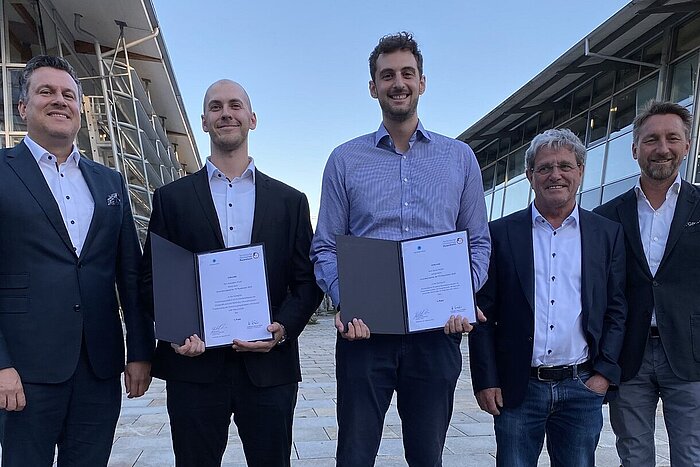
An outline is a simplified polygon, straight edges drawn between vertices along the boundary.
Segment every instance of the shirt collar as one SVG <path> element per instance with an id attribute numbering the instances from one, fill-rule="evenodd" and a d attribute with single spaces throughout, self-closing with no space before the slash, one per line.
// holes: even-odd
<path id="1" fill-rule="evenodd" d="M 211 157 L 207 157 L 205 166 L 206 166 L 208 177 L 210 181 L 215 178 L 224 178 L 228 180 L 225 174 L 218 169 L 211 161 Z M 239 177 L 235 177 L 238 179 L 244 179 L 250 176 L 254 185 L 255 183 L 255 167 L 253 158 L 249 156 L 249 163 L 247 167 Z"/>
<path id="2" fill-rule="evenodd" d="M 422 124 L 419 120 L 416 130 L 413 134 L 410 139 L 411 143 L 416 140 L 420 137 L 428 141 L 432 140 L 431 139 L 429 132 L 424 128 Z M 386 128 L 382 122 L 379 127 L 375 134 L 375 146 L 379 146 L 380 142 L 385 138 L 391 138 Z"/>
<path id="3" fill-rule="evenodd" d="M 551 227 L 551 225 L 547 219 L 542 216 L 538 210 L 533 202 L 531 205 L 532 209 L 531 208 L 532 224 L 534 226 L 540 224 L 544 222 Z M 570 223 L 574 226 L 577 226 L 579 223 L 579 208 L 577 204 L 576 204 L 570 215 L 562 222 L 562 227 Z"/>
<path id="4" fill-rule="evenodd" d="M 37 143 L 28 136 L 30 135 L 25 135 L 23 140 L 25 144 L 29 149 L 38 164 L 42 158 L 50 156 L 53 158 L 56 158 L 56 156 L 52 154 Z M 78 166 L 81 156 L 75 144 L 73 144 L 71 154 L 67 157 L 66 163 L 72 164 L 73 163 Z"/>
<path id="5" fill-rule="evenodd" d="M 665 201 L 672 195 L 678 195 L 680 191 L 681 183 L 680 171 L 676 176 L 675 180 L 669 188 L 665 196 Z M 641 180 L 641 176 L 637 178 L 636 183 L 634 187 L 635 193 L 638 200 L 642 199 L 646 200 L 647 198 L 642 189 L 640 181 Z"/>

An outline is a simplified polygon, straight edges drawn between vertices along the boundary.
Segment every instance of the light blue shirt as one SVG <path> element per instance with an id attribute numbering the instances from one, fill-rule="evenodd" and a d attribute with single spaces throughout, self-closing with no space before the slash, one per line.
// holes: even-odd
<path id="1" fill-rule="evenodd" d="M 94 211 L 94 201 L 91 193 L 85 181 L 79 166 L 81 156 L 75 145 L 65 162 L 58 164 L 56 156 L 50 153 L 26 135 L 23 140 L 29 149 L 37 163 L 58 206 L 76 255 L 80 255 L 91 223 Z"/>
<path id="2" fill-rule="evenodd" d="M 255 168 L 253 159 L 251 158 L 248 166 L 241 175 L 231 180 L 222 172 L 207 158 L 206 165 L 212 199 L 217 215 L 223 239 L 226 247 L 246 245 L 251 244 L 252 229 L 255 206 Z"/>
<path id="3" fill-rule="evenodd" d="M 465 229 L 469 231 L 474 286 L 477 291 L 486 280 L 490 253 L 490 241 L 480 168 L 473 152 L 465 143 L 425 130 L 420 123 L 409 141 L 409 148 L 404 154 L 398 151 L 383 124 L 375 132 L 354 139 L 338 147 L 331 153 L 324 172 L 319 215 L 311 252 L 318 284 L 328 294 L 336 305 L 340 303 L 335 238 L 337 234 L 394 240 L 402 240 L 433 234 Z"/>

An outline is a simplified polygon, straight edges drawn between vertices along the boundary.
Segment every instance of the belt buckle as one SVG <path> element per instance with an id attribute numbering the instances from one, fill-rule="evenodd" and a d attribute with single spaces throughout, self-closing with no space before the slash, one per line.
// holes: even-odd
<path id="1" fill-rule="evenodd" d="M 537 379 L 542 382 L 551 382 L 554 380 L 550 378 L 544 379 L 541 375 L 540 371 L 544 368 L 545 370 L 553 368 L 553 366 L 548 366 L 542 365 L 537 367 Z"/>

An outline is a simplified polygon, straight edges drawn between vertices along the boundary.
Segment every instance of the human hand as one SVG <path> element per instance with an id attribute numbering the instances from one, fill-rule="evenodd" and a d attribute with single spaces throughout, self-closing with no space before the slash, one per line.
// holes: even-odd
<path id="1" fill-rule="evenodd" d="M 605 395 L 608 389 L 609 385 L 609 381 L 605 377 L 598 373 L 594 373 L 586 382 L 585 385 L 592 391 L 596 393 L 601 395 Z"/>
<path id="2" fill-rule="evenodd" d="M 181 355 L 191 357 L 195 357 L 201 355 L 205 350 L 205 343 L 195 334 L 190 337 L 186 339 L 183 345 L 179 345 L 171 342 L 171 346 L 175 351 L 175 352 Z"/>
<path id="3" fill-rule="evenodd" d="M 267 327 L 267 330 L 273 334 L 273 339 L 252 342 L 237 340 L 237 339 L 233 341 L 233 349 L 238 352 L 253 352 L 264 353 L 268 352 L 273 348 L 285 337 L 286 333 L 284 326 L 277 322 L 274 322 Z"/>
<path id="4" fill-rule="evenodd" d="M 126 391 L 128 398 L 134 398 L 141 397 L 148 389 L 152 380 L 150 373 L 151 367 L 151 363 L 147 361 L 136 361 L 127 363 L 124 374 L 124 380 Z"/>
<path id="5" fill-rule="evenodd" d="M 444 327 L 445 334 L 460 333 L 468 333 L 473 329 L 473 325 L 469 322 L 468 318 L 465 318 L 460 315 L 451 315 Z M 478 306 L 476 309 L 476 317 L 479 322 L 484 322 L 487 320 L 485 316 Z"/>
<path id="6" fill-rule="evenodd" d="M 500 409 L 503 405 L 503 401 L 501 388 L 486 388 L 476 393 L 476 398 L 480 409 L 487 412 L 492 415 L 500 415 Z"/>
<path id="7" fill-rule="evenodd" d="M 335 326 L 343 338 L 351 341 L 355 340 L 370 339 L 370 331 L 368 326 L 360 319 L 355 318 L 347 324 L 347 331 L 340 318 L 340 313 L 336 313 L 335 318 Z"/>
<path id="8" fill-rule="evenodd" d="M 26 400 L 20 377 L 16 370 L 12 367 L 0 370 L 0 408 L 9 411 L 22 411 L 26 405 Z"/>

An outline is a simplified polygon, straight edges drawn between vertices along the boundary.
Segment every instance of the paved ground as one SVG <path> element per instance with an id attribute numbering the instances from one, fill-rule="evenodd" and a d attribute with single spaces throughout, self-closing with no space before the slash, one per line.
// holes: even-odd
<path id="1" fill-rule="evenodd" d="M 296 467 L 322 467 L 333 466 L 337 432 L 335 416 L 334 333 L 331 317 L 323 316 L 316 325 L 309 325 L 300 338 L 301 360 L 303 379 L 300 388 L 294 423 L 294 442 L 292 465 Z M 109 467 L 141 467 L 174 465 L 165 400 L 164 382 L 155 379 L 145 397 L 134 400 L 124 399 Z M 463 344 L 464 365 L 456 393 L 455 408 L 444 451 L 443 462 L 445 466 L 495 466 L 495 442 L 491 416 L 479 410 L 472 393 L 466 343 Z M 403 457 L 400 421 L 393 403 L 386 418 L 384 432 L 376 465 L 384 467 L 407 465 Z M 597 466 L 618 466 L 614 446 L 614 437 L 609 426 L 606 407 L 604 411 L 606 419 L 597 454 Z M 245 462 L 241 445 L 232 423 L 228 448 L 224 457 L 224 466 L 244 466 Z M 668 445 L 660 411 L 657 420 L 657 466 L 669 466 Z M 544 452 L 539 465 L 550 465 Z"/>

